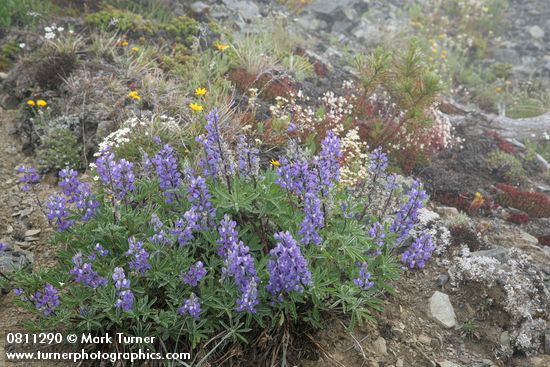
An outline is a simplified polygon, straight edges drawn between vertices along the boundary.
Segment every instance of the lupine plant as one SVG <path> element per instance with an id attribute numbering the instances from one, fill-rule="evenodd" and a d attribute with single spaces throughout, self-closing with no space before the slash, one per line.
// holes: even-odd
<path id="1" fill-rule="evenodd" d="M 255 342 L 264 330 L 281 342 L 287 343 L 290 335 L 299 334 L 303 324 L 319 329 L 329 317 L 345 317 L 351 327 L 371 316 L 371 310 L 379 308 L 378 295 L 390 288 L 388 282 L 400 273 L 399 257 L 407 267 L 423 266 L 433 250 L 431 239 L 425 236 L 415 239 L 413 245 L 400 255 L 426 196 L 418 180 L 409 185 L 396 184 L 396 176 L 387 172 L 387 157 L 380 149 L 372 153 L 368 167 L 370 174 L 353 187 L 340 184 L 341 147 L 339 138 L 330 130 L 323 138 L 318 152 L 308 151 L 293 144 L 277 161 L 263 162 L 259 149 L 243 135 L 234 145 L 225 141 L 218 113 L 214 110 L 206 115 L 206 134 L 197 139 L 202 148 L 195 161 L 178 153 L 178 147 L 160 144 L 153 160 L 145 156 L 141 164 L 119 159 L 109 150 L 102 151 L 95 165 L 97 179 L 94 185 L 79 181 L 75 171 L 65 170 L 60 173 L 60 192 L 53 195 L 46 204 L 48 219 L 58 232 L 51 242 L 67 245 L 60 252 L 57 266 L 31 273 L 17 272 L 11 282 L 20 304 L 39 311 L 39 327 L 99 333 L 107 331 L 159 336 L 158 348 L 184 343 L 190 349 L 221 337 L 234 343 L 218 343 L 218 354 L 241 342 Z M 283 358 L 277 343 L 263 347 L 256 343 L 255 348 L 268 348 L 268 353 Z M 36 181 L 32 170 L 25 169 L 21 182 L 26 185 Z"/>

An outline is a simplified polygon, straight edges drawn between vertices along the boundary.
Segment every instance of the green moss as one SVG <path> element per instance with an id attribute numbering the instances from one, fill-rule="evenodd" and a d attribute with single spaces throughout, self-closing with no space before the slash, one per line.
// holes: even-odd
<path id="1" fill-rule="evenodd" d="M 45 18 L 47 15 L 57 11 L 57 7 L 48 0 L 0 0 L 0 27 L 9 28 L 7 27 L 18 25 L 22 26 L 35 23 L 38 19 Z M 41 15 L 40 17 L 36 16 L 33 16 L 31 12 L 37 13 Z"/>
<path id="2" fill-rule="evenodd" d="M 189 17 L 185 16 L 179 16 L 179 17 L 172 19 L 169 23 L 165 24 L 163 28 L 168 32 L 174 36 L 180 39 L 185 45 L 190 46 L 193 42 L 194 38 L 197 34 L 199 30 L 199 25 L 197 21 Z"/>
<path id="3" fill-rule="evenodd" d="M 512 65 L 504 63 L 496 63 L 492 65 L 491 64 L 491 69 L 494 74 L 497 78 L 505 79 L 509 79 L 511 68 L 512 70 Z"/>
<path id="4" fill-rule="evenodd" d="M 15 55 L 20 51 L 18 44 L 14 41 L 12 41 L 7 43 L 0 48 L 0 71 L 7 70 L 11 64 L 14 60 Z"/>
<path id="5" fill-rule="evenodd" d="M 162 55 L 160 59 L 161 60 L 161 64 L 165 70 L 173 71 L 175 74 L 187 77 L 187 75 L 184 75 L 183 70 L 180 70 L 182 65 L 189 63 L 194 63 L 198 62 L 198 56 L 193 54 L 189 48 L 182 44 L 177 44 L 172 45 L 172 52 L 168 55 Z"/>
<path id="6" fill-rule="evenodd" d="M 89 14 L 86 16 L 85 20 L 87 24 L 102 29 L 115 29 L 122 32 L 127 32 L 131 31 L 135 32 L 152 33 L 158 28 L 152 21 L 145 19 L 140 15 L 127 10 L 122 10 L 114 8 L 110 6 L 106 6 L 103 10 Z"/>
<path id="7" fill-rule="evenodd" d="M 525 172 L 523 168 L 522 164 L 519 159 L 512 155 L 507 153 L 500 150 L 493 151 L 487 156 L 486 161 L 488 168 L 495 174 L 503 178 L 509 182 L 520 182 L 525 175 Z"/>
<path id="8" fill-rule="evenodd" d="M 40 146 L 37 150 L 37 157 L 39 165 L 42 169 L 52 170 L 60 170 L 64 168 L 78 168 L 80 161 L 80 151 L 78 142 L 73 132 L 65 127 L 51 130 L 43 139 Z"/>

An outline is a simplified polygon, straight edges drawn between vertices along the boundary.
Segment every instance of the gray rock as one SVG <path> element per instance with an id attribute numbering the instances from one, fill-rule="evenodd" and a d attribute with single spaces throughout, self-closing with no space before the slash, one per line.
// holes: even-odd
<path id="1" fill-rule="evenodd" d="M 259 6 L 254 3 L 250 1 L 228 0 L 223 0 L 223 3 L 229 8 L 239 13 L 244 19 L 251 20 L 260 16 Z"/>
<path id="2" fill-rule="evenodd" d="M 449 279 L 449 278 L 448 274 L 440 274 L 437 278 L 436 280 L 439 287 L 443 287 L 448 283 Z"/>
<path id="3" fill-rule="evenodd" d="M 331 32 L 336 33 L 346 33 L 351 26 L 350 22 L 346 21 L 337 21 L 332 25 Z"/>
<path id="4" fill-rule="evenodd" d="M 426 345 L 430 345 L 432 340 L 431 337 L 428 336 L 424 334 L 420 334 L 418 338 L 418 339 L 421 343 Z"/>
<path id="5" fill-rule="evenodd" d="M 538 239 L 535 237 L 526 232 L 522 231 L 521 231 L 518 237 L 519 240 L 525 245 L 534 245 L 534 246 L 538 245 Z"/>
<path id="6" fill-rule="evenodd" d="M 20 269 L 24 267 L 33 264 L 34 260 L 33 254 L 27 251 L 21 250 L 16 250 L 8 248 L 6 251 L 0 252 L 0 272 L 7 274 Z"/>
<path id="7" fill-rule="evenodd" d="M 198 1 L 191 4 L 191 10 L 196 14 L 203 14 L 208 13 L 210 9 L 210 5 L 200 1 Z"/>
<path id="8" fill-rule="evenodd" d="M 519 53 L 516 50 L 508 48 L 500 48 L 496 50 L 495 50 L 493 55 L 496 61 L 503 63 L 515 65 L 519 64 L 521 62 Z"/>
<path id="9" fill-rule="evenodd" d="M 438 362 L 440 367 L 461 367 L 461 366 L 451 361 L 445 360 L 444 361 Z"/>
<path id="10" fill-rule="evenodd" d="M 364 42 L 368 45 L 375 45 L 381 42 L 383 38 L 383 32 L 380 27 L 376 25 L 371 23 L 367 20 L 363 18 L 350 30 L 350 33 L 359 40 Z"/>
<path id="11" fill-rule="evenodd" d="M 109 134 L 115 130 L 116 126 L 114 122 L 114 121 L 109 120 L 106 120 L 99 122 L 97 127 L 96 134 L 96 139 L 100 141 L 104 138 L 108 136 Z"/>
<path id="12" fill-rule="evenodd" d="M 41 233 L 41 229 L 32 229 L 25 231 L 24 237 L 33 237 Z"/>
<path id="13" fill-rule="evenodd" d="M 385 339 L 382 337 L 380 337 L 374 341 L 373 346 L 374 351 L 377 355 L 382 356 L 387 355 L 387 348 Z"/>
<path id="14" fill-rule="evenodd" d="M 429 312 L 431 317 L 445 328 L 451 328 L 457 325 L 456 316 L 448 295 L 438 291 L 436 291 L 432 296 L 429 301 Z"/>
<path id="15" fill-rule="evenodd" d="M 500 334 L 500 343 L 505 347 L 509 348 L 510 346 L 510 335 L 508 331 L 505 331 Z"/>
<path id="16" fill-rule="evenodd" d="M 531 26 L 528 31 L 531 36 L 536 39 L 543 39 L 545 35 L 545 33 L 543 29 L 537 25 L 533 25 L 535 26 Z"/>
<path id="17" fill-rule="evenodd" d="M 509 250 L 505 248 L 499 247 L 497 247 L 497 248 L 485 250 L 476 251 L 471 253 L 471 256 L 487 257 L 494 258 L 500 261 L 501 262 L 506 262 L 509 258 Z"/>
<path id="18" fill-rule="evenodd" d="M 324 15 L 331 16 L 336 12 L 341 9 L 350 8 L 356 0 L 341 0 L 337 1 L 331 0 L 319 0 L 313 2 L 306 7 L 307 9 Z"/>
<path id="19" fill-rule="evenodd" d="M 324 20 L 318 18 L 314 15 L 310 13 L 305 13 L 297 19 L 297 23 L 307 30 L 314 31 L 324 30 L 328 30 L 329 26 L 329 24 Z"/>
<path id="20" fill-rule="evenodd" d="M 443 219 L 446 219 L 454 217 L 459 215 L 459 213 L 458 208 L 445 206 L 435 207 L 434 211 L 440 215 Z"/>
<path id="21" fill-rule="evenodd" d="M 550 354 L 550 331 L 547 331 L 544 336 L 544 350 L 545 354 Z"/>
<path id="22" fill-rule="evenodd" d="M 8 78 L 8 74 L 4 72 L 0 72 L 0 80 L 4 80 Z"/>

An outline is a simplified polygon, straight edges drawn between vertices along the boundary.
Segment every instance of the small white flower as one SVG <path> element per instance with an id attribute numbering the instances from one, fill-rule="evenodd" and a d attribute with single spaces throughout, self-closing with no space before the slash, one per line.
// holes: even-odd
<path id="1" fill-rule="evenodd" d="M 44 28 L 45 32 L 50 33 L 53 31 L 51 27 L 47 26 L 49 27 L 46 27 Z"/>
<path id="2" fill-rule="evenodd" d="M 68 32 L 71 34 L 75 33 L 74 32 L 74 30 L 70 29 Z"/>
<path id="3" fill-rule="evenodd" d="M 58 27 L 57 30 L 59 32 L 63 32 L 64 31 L 64 27 Z"/>
<path id="4" fill-rule="evenodd" d="M 26 44 L 24 43 L 20 43 L 19 46 L 22 50 L 23 49 L 26 47 Z"/>

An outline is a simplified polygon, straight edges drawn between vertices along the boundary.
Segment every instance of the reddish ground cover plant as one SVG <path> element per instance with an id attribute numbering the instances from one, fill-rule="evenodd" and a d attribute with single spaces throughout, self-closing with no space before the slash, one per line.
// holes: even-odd
<path id="1" fill-rule="evenodd" d="M 485 130 L 484 134 L 495 139 L 498 143 L 498 148 L 502 151 L 509 154 L 515 154 L 516 150 L 514 146 L 502 137 L 497 131 L 491 130 Z"/>
<path id="2" fill-rule="evenodd" d="M 227 77 L 242 93 L 247 93 L 249 89 L 254 88 L 258 89 L 260 95 L 268 100 L 273 100 L 279 96 L 286 96 L 291 92 L 295 92 L 295 88 L 291 79 L 286 76 L 278 77 L 269 73 L 265 73 L 258 75 L 249 72 L 242 68 L 237 68 L 230 72 Z"/>
<path id="3" fill-rule="evenodd" d="M 550 248 L 550 235 L 546 235 L 544 236 L 540 236 L 537 238 L 540 244 L 544 246 L 549 246 Z"/>
<path id="4" fill-rule="evenodd" d="M 520 212 L 522 213 L 511 213 L 507 218 L 506 217 L 507 221 L 517 224 L 524 224 L 528 223 L 530 219 L 528 214 L 524 213 Z"/>
<path id="5" fill-rule="evenodd" d="M 515 187 L 504 184 L 497 184 L 496 186 L 499 191 L 496 196 L 495 199 L 498 204 L 504 207 L 510 207 L 518 209 L 526 213 L 531 217 L 537 218 L 546 217 L 550 217 L 550 197 L 544 193 L 534 192 L 522 191 Z"/>

